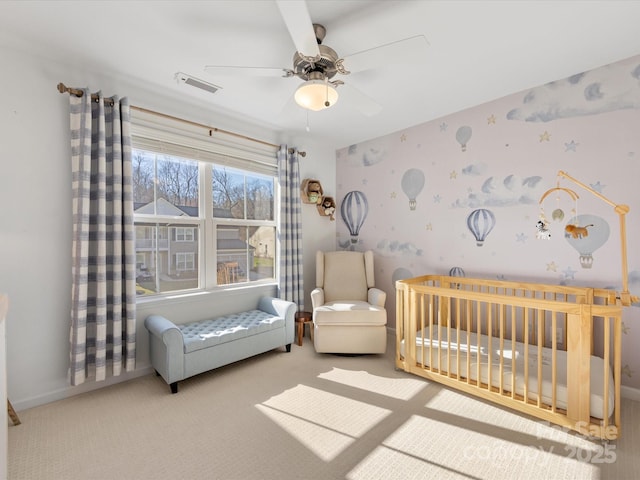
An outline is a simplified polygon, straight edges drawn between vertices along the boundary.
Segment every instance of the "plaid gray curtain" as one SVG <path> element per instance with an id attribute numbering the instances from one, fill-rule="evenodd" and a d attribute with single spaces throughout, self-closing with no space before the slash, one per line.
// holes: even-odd
<path id="1" fill-rule="evenodd" d="M 72 300 L 70 342 L 70 384 L 75 385 L 83 383 L 87 377 L 99 381 L 104 380 L 109 373 L 117 377 L 123 370 L 132 371 L 135 367 L 135 344 L 136 336 L 135 313 L 136 303 L 135 280 L 135 249 L 133 212 L 130 119 L 130 111 L 127 99 L 104 98 L 99 92 L 92 101 L 90 92 L 84 88 L 82 97 L 70 95 L 71 150 L 73 203 L 72 274 Z"/>
<path id="2" fill-rule="evenodd" d="M 301 311 L 304 307 L 303 270 L 302 241 L 302 230 L 299 161 L 297 149 L 292 149 L 290 154 L 286 145 L 282 145 L 277 153 L 278 165 L 278 172 L 281 194 L 280 241 L 281 248 L 280 253 L 280 279 L 279 284 L 280 298 L 294 302 Z"/>

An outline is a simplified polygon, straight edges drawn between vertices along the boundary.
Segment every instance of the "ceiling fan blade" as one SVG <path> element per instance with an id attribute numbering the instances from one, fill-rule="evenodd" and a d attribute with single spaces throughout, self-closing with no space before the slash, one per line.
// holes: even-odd
<path id="1" fill-rule="evenodd" d="M 419 35 L 366 50 L 345 57 L 343 64 L 346 70 L 353 73 L 395 64 L 415 64 L 424 61 L 427 48 L 429 44 L 425 36 Z"/>
<path id="2" fill-rule="evenodd" d="M 312 22 L 305 1 L 277 0 L 276 2 L 279 8 L 284 21 L 290 34 L 297 51 L 304 56 L 315 57 L 320 54 Z"/>
<path id="3" fill-rule="evenodd" d="M 289 70 L 282 68 L 260 67 L 228 66 L 221 66 L 209 65 L 204 67 L 205 71 L 212 74 L 219 75 L 239 76 L 248 77 L 286 77 L 291 75 L 288 74 Z"/>
<path id="4" fill-rule="evenodd" d="M 382 106 L 373 99 L 358 89 L 346 83 L 340 86 L 340 88 L 344 93 L 345 102 L 349 103 L 363 114 L 368 117 L 374 116 L 382 111 Z"/>

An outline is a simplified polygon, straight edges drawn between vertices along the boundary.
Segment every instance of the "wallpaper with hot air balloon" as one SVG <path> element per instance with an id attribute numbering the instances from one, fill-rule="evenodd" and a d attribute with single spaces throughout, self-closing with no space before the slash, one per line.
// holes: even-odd
<path id="1" fill-rule="evenodd" d="M 568 184 L 580 197 L 575 200 L 559 191 L 540 202 L 543 193 L 558 184 L 557 171 L 562 170 L 618 204 L 630 205 L 626 221 L 629 290 L 640 296 L 640 250 L 634 247 L 640 239 L 640 140 L 640 55 L 483 104 L 439 119 L 336 151 L 337 205 L 341 215 L 336 224 L 336 249 L 374 250 L 376 263 L 376 284 L 387 292 L 387 310 L 395 312 L 395 280 L 432 273 L 621 289 L 620 240 L 619 220 L 612 206 L 576 186 Z M 623 368 L 626 385 L 640 387 L 640 321 L 640 304 L 625 309 Z M 550 235 L 538 236 L 536 224 L 543 217 Z"/>

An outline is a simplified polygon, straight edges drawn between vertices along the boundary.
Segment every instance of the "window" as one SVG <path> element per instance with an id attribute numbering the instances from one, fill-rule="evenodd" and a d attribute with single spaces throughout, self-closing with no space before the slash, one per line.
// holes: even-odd
<path id="1" fill-rule="evenodd" d="M 174 236 L 176 242 L 193 242 L 195 229 L 186 227 L 176 227 L 174 230 L 175 234 Z"/>
<path id="2" fill-rule="evenodd" d="M 219 287 L 255 282 L 275 282 L 277 265 L 277 189 L 275 150 L 258 156 L 261 161 L 256 161 L 256 152 L 233 149 L 194 137 L 193 132 L 182 132 L 176 129 L 166 131 L 148 127 L 148 123 L 137 124 L 133 118 L 134 129 L 132 154 L 134 213 L 136 240 L 136 278 L 138 295 L 148 296 L 172 292 Z M 156 139 L 170 135 L 171 144 Z"/>

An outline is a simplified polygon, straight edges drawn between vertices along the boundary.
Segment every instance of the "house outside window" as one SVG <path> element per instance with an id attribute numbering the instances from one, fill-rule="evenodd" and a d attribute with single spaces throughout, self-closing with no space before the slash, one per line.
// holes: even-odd
<path id="1" fill-rule="evenodd" d="M 173 135 L 171 145 L 156 140 L 155 136 L 168 134 L 147 128 L 134 129 L 132 154 L 134 215 L 136 241 L 136 276 L 138 296 L 149 296 L 233 286 L 238 284 L 275 282 L 278 262 L 277 255 L 277 174 L 274 151 L 271 159 L 266 154 L 264 162 L 252 162 L 255 153 L 248 152 L 248 159 L 242 159 L 237 152 L 232 156 L 203 151 L 203 143 L 189 135 Z"/>

